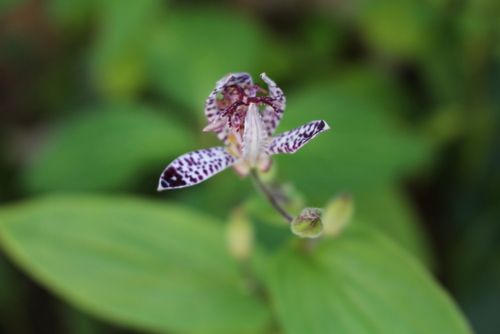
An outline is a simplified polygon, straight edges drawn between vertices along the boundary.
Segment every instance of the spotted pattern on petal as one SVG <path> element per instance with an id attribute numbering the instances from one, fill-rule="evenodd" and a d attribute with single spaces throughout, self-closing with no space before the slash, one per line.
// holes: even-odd
<path id="1" fill-rule="evenodd" d="M 295 129 L 285 132 L 275 137 L 270 144 L 267 150 L 268 154 L 287 153 L 294 153 L 317 135 L 322 132 L 326 131 L 330 129 L 328 125 L 325 121 L 321 120 L 317 120 L 303 125 Z"/>
<path id="2" fill-rule="evenodd" d="M 266 106 L 263 111 L 262 116 L 265 128 L 269 136 L 272 135 L 279 124 L 283 114 L 286 104 L 286 99 L 282 90 L 277 86 L 275 82 L 271 79 L 263 72 L 261 75 L 262 80 L 268 84 L 269 96 L 274 99 L 273 106 Z"/>
<path id="3" fill-rule="evenodd" d="M 184 154 L 167 166 L 160 177 L 158 187 L 159 191 L 170 189 L 183 188 L 197 184 L 209 178 L 230 166 L 235 162 L 235 158 L 227 152 L 224 147 L 213 147 L 215 148 L 203 149 Z"/>
<path id="4" fill-rule="evenodd" d="M 216 86 L 209 95 L 205 103 L 205 115 L 209 124 L 218 121 L 222 117 L 221 115 L 224 110 L 217 106 L 217 95 L 223 91 L 225 87 L 233 85 L 244 86 L 253 84 L 251 75 L 245 72 L 241 72 L 237 73 L 231 73 L 227 75 L 216 83 Z M 230 132 L 230 130 L 226 125 L 219 130 L 217 132 L 217 137 L 225 143 Z"/>

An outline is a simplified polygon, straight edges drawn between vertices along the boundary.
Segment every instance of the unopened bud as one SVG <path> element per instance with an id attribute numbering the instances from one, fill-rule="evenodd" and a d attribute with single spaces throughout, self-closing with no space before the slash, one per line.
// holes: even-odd
<path id="1" fill-rule="evenodd" d="M 291 229 L 294 234 L 300 237 L 305 238 L 315 238 L 321 235 L 323 229 L 323 225 L 321 220 L 322 210 L 318 208 L 306 208 L 302 210 L 300 215 L 294 219 L 291 223 Z"/>
<path id="2" fill-rule="evenodd" d="M 254 234 L 252 225 L 248 218 L 242 210 L 235 210 L 230 217 L 226 229 L 226 235 L 230 254 L 238 260 L 243 261 L 249 258 L 253 248 L 253 244 Z"/>
<path id="3" fill-rule="evenodd" d="M 339 235 L 342 230 L 348 225 L 352 217 L 354 210 L 354 206 L 351 194 L 341 194 L 330 201 L 326 206 L 323 217 L 324 229 L 325 235 L 335 236 Z"/>

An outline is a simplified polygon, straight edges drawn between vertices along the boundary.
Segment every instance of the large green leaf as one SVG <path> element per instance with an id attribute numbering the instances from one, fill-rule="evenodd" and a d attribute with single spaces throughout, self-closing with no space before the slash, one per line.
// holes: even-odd
<path id="1" fill-rule="evenodd" d="M 368 191 L 360 192 L 354 194 L 355 208 L 354 224 L 358 224 L 376 229 L 388 237 L 394 242 L 417 258 L 423 263 L 432 267 L 432 252 L 429 248 L 429 244 L 419 220 L 404 193 L 393 186 L 386 186 Z"/>
<path id="2" fill-rule="evenodd" d="M 158 174 L 170 159 L 195 147 L 190 135 L 181 125 L 147 107 L 135 105 L 110 105 L 90 109 L 82 112 L 79 116 L 63 123 L 61 127 L 56 129 L 37 157 L 24 173 L 24 180 L 31 191 L 76 190 L 105 190 L 124 189 L 137 184 L 140 173 L 146 167 L 159 167 Z M 151 189 L 156 189 L 156 180 L 151 180 Z"/>
<path id="3" fill-rule="evenodd" d="M 151 47 L 151 74 L 157 89 L 169 98 L 181 103 L 195 111 L 202 118 L 204 101 L 215 85 L 216 81 L 229 72 L 248 71 L 252 73 L 256 70 L 257 65 L 266 52 L 264 42 L 263 35 L 254 22 L 243 16 L 221 10 L 192 10 L 186 11 L 178 10 L 168 18 L 163 27 L 158 30 Z"/>
<path id="4" fill-rule="evenodd" d="M 5 250 L 15 262 L 35 278 L 72 303 L 96 315 L 125 325 L 157 331 L 175 330 L 183 332 L 212 333 L 239 333 L 258 332 L 267 325 L 268 313 L 264 306 L 246 290 L 235 264 L 226 252 L 222 224 L 206 216 L 172 204 L 155 204 L 143 200 L 122 198 L 79 196 L 57 196 L 44 198 L 0 210 L 0 240 Z"/>
<path id="5" fill-rule="evenodd" d="M 286 333 L 320 333 L 355 334 L 370 333 L 451 333 L 458 334 L 471 332 L 466 322 L 457 308 L 446 294 L 421 266 L 402 250 L 386 239 L 368 231 L 358 229 L 349 231 L 338 239 L 326 241 L 309 253 L 295 249 L 284 252 L 275 258 L 269 265 L 268 278 L 269 286 L 278 318 Z"/>

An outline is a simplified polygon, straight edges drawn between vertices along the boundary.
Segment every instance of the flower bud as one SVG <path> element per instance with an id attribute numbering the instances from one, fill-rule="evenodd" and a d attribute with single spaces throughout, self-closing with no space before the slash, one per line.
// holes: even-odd
<path id="1" fill-rule="evenodd" d="M 294 219 L 291 223 L 291 229 L 294 234 L 300 237 L 305 238 L 315 238 L 321 235 L 323 229 L 323 225 L 321 220 L 322 210 L 318 208 L 306 208 L 302 210 L 300 215 Z"/>
<path id="2" fill-rule="evenodd" d="M 230 254 L 237 260 L 242 261 L 248 259 L 253 249 L 254 233 L 252 225 L 245 213 L 240 209 L 233 211 L 226 227 L 226 236 Z"/>
<path id="3" fill-rule="evenodd" d="M 351 195 L 346 193 L 339 195 L 330 201 L 326 206 L 323 217 L 324 227 L 324 231 L 325 235 L 336 236 L 348 225 L 351 219 L 353 214 L 354 208 L 353 200 Z"/>

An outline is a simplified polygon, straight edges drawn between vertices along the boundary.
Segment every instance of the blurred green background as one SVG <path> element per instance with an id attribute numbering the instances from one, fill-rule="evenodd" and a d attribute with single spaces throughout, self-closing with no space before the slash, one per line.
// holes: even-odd
<path id="1" fill-rule="evenodd" d="M 321 206 L 339 192 L 352 192 L 356 208 L 354 224 L 374 228 L 425 265 L 456 300 L 477 333 L 499 333 L 500 296 L 500 2 L 493 0 L 462 1 L 442 0 L 325 0 L 321 1 L 291 0 L 162 1 L 158 0 L 0 0 L 0 202 L 8 213 L 0 214 L 0 224 L 17 220 L 34 224 L 9 231 L 0 243 L 5 251 L 0 253 L 0 333 L 125 333 L 180 327 L 176 325 L 176 305 L 151 304 L 171 315 L 172 327 L 157 323 L 153 314 L 128 323 L 114 306 L 140 304 L 136 299 L 120 300 L 101 313 L 99 303 L 84 298 L 93 287 L 78 279 L 113 267 L 118 276 L 127 262 L 93 262 L 64 246 L 78 233 L 57 219 L 51 208 L 66 209 L 67 219 L 78 221 L 80 212 L 93 218 L 76 231 L 97 249 L 142 242 L 130 236 L 143 233 L 154 242 L 139 246 L 145 264 L 153 263 L 149 253 L 162 254 L 162 244 L 175 245 L 177 233 L 156 225 L 163 205 L 176 224 L 192 230 L 205 229 L 190 221 L 225 222 L 234 208 L 245 207 L 255 220 L 266 220 L 266 204 L 259 203 L 249 180 L 242 180 L 230 170 L 198 186 L 160 194 L 156 192 L 157 179 L 164 166 L 181 153 L 218 144 L 213 135 L 204 133 L 203 102 L 217 80 L 229 72 L 246 71 L 256 77 L 264 71 L 282 87 L 289 101 L 279 131 L 291 129 L 313 119 L 325 119 L 333 128 L 295 155 L 276 158 L 277 179 L 295 184 L 308 205 Z M 206 253 L 220 256 L 209 270 L 216 275 L 236 275 L 224 265 L 228 260 L 218 239 Z M 264 248 L 273 248 L 284 236 L 275 225 L 267 224 L 256 233 Z M 107 228 L 108 214 L 124 224 L 130 240 Z M 193 299 L 218 300 L 241 297 L 218 296 L 216 287 L 207 295 L 193 293 Z M 191 248 L 208 247 L 203 240 L 214 232 L 208 228 L 205 235 L 187 240 Z M 192 265 L 206 266 L 202 250 L 198 250 Z M 202 323 L 211 324 L 210 314 L 199 313 Z M 48 262 L 47 266 L 35 265 L 38 254 Z M 81 260 L 82 270 L 64 270 Z M 235 314 L 256 306 L 240 304 Z M 93 239 L 93 230 L 111 238 Z M 85 271 L 85 265 L 95 265 L 95 272 Z M 20 245 L 31 244 L 29 255 Z M 40 223 L 50 220 L 53 230 Z M 55 268 L 53 277 L 43 268 Z M 108 293 L 101 286 L 96 295 Z M 148 277 L 151 287 L 159 283 Z"/>

